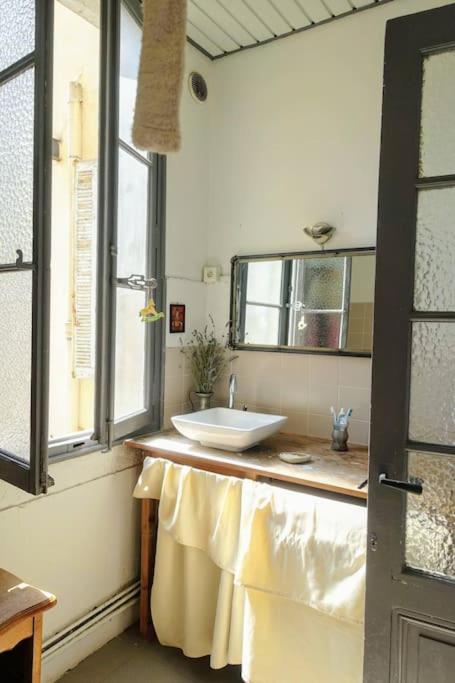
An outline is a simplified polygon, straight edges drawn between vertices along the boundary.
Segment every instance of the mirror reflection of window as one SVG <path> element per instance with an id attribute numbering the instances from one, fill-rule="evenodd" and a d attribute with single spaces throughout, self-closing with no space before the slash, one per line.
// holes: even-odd
<path id="1" fill-rule="evenodd" d="M 313 348 L 321 348 L 335 349 L 343 348 L 345 344 L 348 315 L 347 308 L 351 268 L 351 257 L 339 258 L 326 258 L 297 259 L 292 262 L 292 279 L 290 297 L 289 346 L 303 346 Z"/>
<path id="2" fill-rule="evenodd" d="M 281 343 L 280 336 L 281 319 L 283 310 L 282 293 L 282 287 L 283 261 L 266 261 L 252 262 L 247 265 L 244 337 L 245 344 L 277 345 Z"/>
<path id="3" fill-rule="evenodd" d="M 330 253 L 319 256 L 288 255 L 271 259 L 241 258 L 236 262 L 234 275 L 236 284 L 236 344 L 261 347 L 288 347 L 297 350 L 340 352 L 371 354 L 372 344 L 375 256 L 371 251 L 354 253 Z"/>
<path id="4" fill-rule="evenodd" d="M 349 351 L 367 353 L 371 352 L 373 336 L 374 298 L 375 270 L 375 255 L 370 255 L 354 257 L 352 261 L 352 272 L 350 296 L 348 333 L 346 346 Z"/>

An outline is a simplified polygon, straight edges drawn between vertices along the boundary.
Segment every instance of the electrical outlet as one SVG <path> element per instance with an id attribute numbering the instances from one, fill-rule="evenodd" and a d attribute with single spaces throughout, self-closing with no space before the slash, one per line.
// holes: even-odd
<path id="1" fill-rule="evenodd" d="M 204 283 L 209 284 L 213 284 L 219 281 L 220 269 L 218 266 L 204 266 L 203 271 L 203 279 Z"/>

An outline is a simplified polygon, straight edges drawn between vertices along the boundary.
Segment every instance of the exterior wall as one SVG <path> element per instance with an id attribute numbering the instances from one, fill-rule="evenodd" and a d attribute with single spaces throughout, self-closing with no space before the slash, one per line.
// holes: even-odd
<path id="1" fill-rule="evenodd" d="M 72 258 L 73 234 L 74 161 L 70 157 L 71 134 L 69 96 L 70 81 L 81 82 L 83 96 L 81 153 L 84 160 L 96 160 L 98 156 L 99 37 L 99 29 L 58 2 L 55 2 L 55 20 L 53 106 L 53 137 L 61 141 L 61 159 L 52 163 L 52 258 L 50 380 L 50 435 L 56 437 L 93 427 L 93 379 L 78 380 L 73 377 L 73 349 L 71 335 L 73 280 Z"/>

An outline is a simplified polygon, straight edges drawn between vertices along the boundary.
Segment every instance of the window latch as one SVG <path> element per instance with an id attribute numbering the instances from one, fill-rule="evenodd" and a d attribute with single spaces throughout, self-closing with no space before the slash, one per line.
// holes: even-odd
<path id="1" fill-rule="evenodd" d="M 131 274 L 129 277 L 116 278 L 117 285 L 123 286 L 135 290 L 148 292 L 148 291 L 156 289 L 158 286 L 158 281 L 154 278 L 146 278 L 145 276 L 137 274 Z"/>

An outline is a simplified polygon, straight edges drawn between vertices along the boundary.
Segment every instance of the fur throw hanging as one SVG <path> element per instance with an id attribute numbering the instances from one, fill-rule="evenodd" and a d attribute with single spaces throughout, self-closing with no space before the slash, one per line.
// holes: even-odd
<path id="1" fill-rule="evenodd" d="M 179 113 L 184 69 L 184 58 L 186 39 L 186 24 L 187 0 L 144 0 L 144 18 L 142 46 L 133 130 L 133 143 L 140 149 L 164 154 L 179 151 L 181 144 L 181 139 Z"/>

